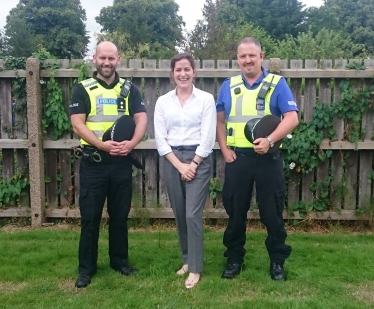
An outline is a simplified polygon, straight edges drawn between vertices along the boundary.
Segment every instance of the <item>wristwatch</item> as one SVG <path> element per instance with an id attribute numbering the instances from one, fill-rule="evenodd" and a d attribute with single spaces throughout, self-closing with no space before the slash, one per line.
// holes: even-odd
<path id="1" fill-rule="evenodd" d="M 274 144 L 273 140 L 268 136 L 265 138 L 269 141 L 270 147 L 271 149 L 274 145 Z"/>

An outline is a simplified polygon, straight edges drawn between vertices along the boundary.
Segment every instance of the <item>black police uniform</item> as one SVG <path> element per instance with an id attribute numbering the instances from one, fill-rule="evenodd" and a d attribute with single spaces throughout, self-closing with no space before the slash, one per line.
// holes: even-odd
<path id="1" fill-rule="evenodd" d="M 81 215 L 81 233 L 79 245 L 79 273 L 82 275 L 92 276 L 96 273 L 97 265 L 99 230 L 102 212 L 105 201 L 107 198 L 107 209 L 109 216 L 109 248 L 110 266 L 116 270 L 128 265 L 128 236 L 127 219 L 131 207 L 132 189 L 132 163 L 130 159 L 125 156 L 111 156 L 107 153 L 92 147 L 84 146 L 83 151 L 89 154 L 97 151 L 103 159 L 99 162 L 88 160 L 82 160 L 80 166 L 80 194 L 79 203 Z M 71 114 L 90 114 L 91 104 L 90 99 L 85 89 L 80 83 L 74 86 L 69 113 Z M 142 112 L 146 112 L 139 90 L 133 85 L 129 95 L 129 108 L 130 116 Z M 115 79 L 113 83 L 108 85 L 97 77 L 97 71 L 93 76 L 105 89 L 113 89 L 119 81 L 119 76 L 115 72 Z"/>

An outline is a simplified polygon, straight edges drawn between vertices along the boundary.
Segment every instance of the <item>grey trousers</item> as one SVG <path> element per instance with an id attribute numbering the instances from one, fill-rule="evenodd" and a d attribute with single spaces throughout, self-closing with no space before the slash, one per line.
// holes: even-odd
<path id="1" fill-rule="evenodd" d="M 183 264 L 188 264 L 189 271 L 195 273 L 201 273 L 203 269 L 203 211 L 209 191 L 209 185 L 212 169 L 212 158 L 209 156 L 202 161 L 202 163 L 198 166 L 195 178 L 189 182 L 185 182 L 181 180 L 181 176 L 177 169 L 164 157 L 164 170 L 166 181 L 166 185 L 168 194 L 175 218 L 177 228 L 180 248 Z M 174 153 L 181 162 L 189 164 L 195 155 L 195 151 L 185 151 L 173 150 Z"/>

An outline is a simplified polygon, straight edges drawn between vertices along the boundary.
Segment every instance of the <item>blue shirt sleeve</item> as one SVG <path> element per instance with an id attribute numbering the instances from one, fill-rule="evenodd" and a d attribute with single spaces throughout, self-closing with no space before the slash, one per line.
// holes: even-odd
<path id="1" fill-rule="evenodd" d="M 276 116 L 280 117 L 284 114 L 291 111 L 298 111 L 297 105 L 295 101 L 294 97 L 285 79 L 282 77 L 275 88 L 270 100 L 270 109 L 272 114 Z"/>
<path id="2" fill-rule="evenodd" d="M 231 100 L 230 83 L 230 79 L 226 79 L 223 83 L 220 89 L 217 99 L 216 109 L 218 113 L 219 112 L 225 111 L 225 118 L 227 119 L 230 113 L 231 109 Z"/>

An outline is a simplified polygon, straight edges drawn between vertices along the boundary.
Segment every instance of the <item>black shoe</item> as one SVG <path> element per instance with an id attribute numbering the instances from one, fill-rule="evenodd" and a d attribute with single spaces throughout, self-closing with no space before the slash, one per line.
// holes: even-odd
<path id="1" fill-rule="evenodd" d="M 114 269 L 123 275 L 130 276 L 135 274 L 139 271 L 137 269 L 127 265 L 128 266 L 123 266 L 119 268 Z"/>
<path id="2" fill-rule="evenodd" d="M 286 280 L 286 274 L 283 265 L 279 264 L 275 262 L 271 262 L 270 265 L 270 271 L 271 279 L 277 281 L 281 281 Z"/>
<path id="3" fill-rule="evenodd" d="M 239 275 L 243 268 L 243 264 L 238 264 L 232 263 L 234 264 L 228 264 L 228 265 L 224 271 L 222 273 L 221 278 L 232 279 Z"/>
<path id="4" fill-rule="evenodd" d="M 88 286 L 91 282 L 91 276 L 80 274 L 79 275 L 79 276 L 75 283 L 75 287 L 80 288 L 84 288 Z"/>

